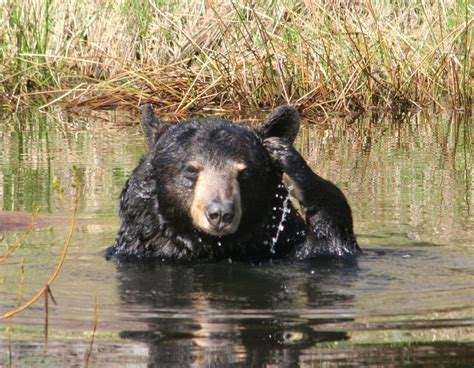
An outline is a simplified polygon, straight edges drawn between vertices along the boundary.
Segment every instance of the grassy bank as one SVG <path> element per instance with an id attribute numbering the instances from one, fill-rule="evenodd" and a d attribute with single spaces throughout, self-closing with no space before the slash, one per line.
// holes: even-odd
<path id="1" fill-rule="evenodd" d="M 0 98 L 11 106 L 35 103 L 46 105 L 60 102 L 70 107 L 107 108 L 118 106 L 133 108 L 146 101 L 152 101 L 161 109 L 173 112 L 213 109 L 257 108 L 288 102 L 326 114 L 335 111 L 357 114 L 373 108 L 390 109 L 395 115 L 416 107 L 434 106 L 440 108 L 470 109 L 473 92 L 473 4 L 468 0 L 434 0 L 286 1 L 280 0 L 269 2 L 195 0 L 184 2 L 161 0 L 80 1 L 76 0 L 0 0 Z"/>

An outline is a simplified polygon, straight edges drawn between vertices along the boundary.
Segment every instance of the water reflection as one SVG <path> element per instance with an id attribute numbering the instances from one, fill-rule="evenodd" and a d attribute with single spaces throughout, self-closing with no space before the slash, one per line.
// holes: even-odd
<path id="1" fill-rule="evenodd" d="M 60 112 L 55 112 L 51 115 L 29 110 L 18 114 L 0 116 L 0 190 L 0 209 L 11 211 L 31 211 L 38 205 L 41 213 L 55 213 L 63 211 L 63 205 L 53 190 L 54 182 L 58 179 L 66 191 L 65 196 L 72 193 L 70 167 L 75 165 L 84 178 L 79 212 L 98 215 L 115 216 L 118 197 L 124 182 L 137 162 L 144 149 L 142 133 L 137 125 L 133 125 L 134 117 L 125 114 L 118 117 L 111 113 L 107 113 L 108 121 L 103 121 L 97 117 L 71 119 L 71 117 Z"/>
<path id="2" fill-rule="evenodd" d="M 326 272 L 315 272 L 316 264 L 250 266 L 242 264 L 222 264 L 214 265 L 209 264 L 190 267 L 177 266 L 124 264 L 119 266 L 118 279 L 119 293 L 125 314 L 147 321 L 148 330 L 122 331 L 122 337 L 145 342 L 149 345 L 149 365 L 154 366 L 160 364 L 166 366 L 227 366 L 235 364 L 258 367 L 273 362 L 281 366 L 293 366 L 298 363 L 302 352 L 320 342 L 348 340 L 349 336 L 346 331 L 319 331 L 313 326 L 352 321 L 352 296 L 321 290 L 318 285 L 324 282 L 327 275 L 345 283 L 357 275 L 357 265 L 325 264 Z"/>
<path id="3" fill-rule="evenodd" d="M 472 277 L 463 272 L 462 253 L 454 252 L 450 261 L 445 263 L 447 253 L 433 254 L 420 250 L 395 251 L 387 249 L 367 252 L 358 262 L 351 264 L 326 261 L 252 266 L 243 264 L 209 264 L 194 266 L 119 264 L 117 273 L 121 312 L 133 321 L 144 323 L 140 328 L 122 330 L 120 337 L 147 344 L 148 366 L 187 367 L 217 367 L 222 366 L 263 367 L 271 365 L 286 367 L 311 365 L 321 361 L 330 366 L 348 365 L 381 366 L 397 366 L 405 364 L 456 366 L 466 364 L 474 359 L 474 350 L 471 341 L 474 332 L 469 307 L 472 302 Z M 442 312 L 455 311 L 456 319 Z M 433 318 L 414 317 L 418 314 L 427 316 L 433 313 Z M 465 263 L 472 265 L 473 257 Z M 464 309 L 466 318 L 461 318 Z"/>
<path id="4" fill-rule="evenodd" d="M 312 166 L 323 176 L 331 178 L 347 193 L 354 212 L 356 233 L 380 237 L 377 243 L 385 245 L 397 238 L 396 244 L 427 243 L 441 245 L 453 244 L 470 246 L 474 237 L 473 189 L 474 161 L 473 123 L 466 115 L 450 115 L 432 117 L 427 113 L 413 115 L 409 120 L 393 122 L 361 119 L 348 126 L 335 121 L 327 126 L 313 125 L 304 127 L 299 142 L 300 148 Z M 370 244 L 375 244 L 369 239 Z"/>

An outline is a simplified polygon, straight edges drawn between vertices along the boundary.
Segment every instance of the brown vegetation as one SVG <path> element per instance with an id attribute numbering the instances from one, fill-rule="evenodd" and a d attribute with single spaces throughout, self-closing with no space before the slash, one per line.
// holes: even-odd
<path id="1" fill-rule="evenodd" d="M 286 102 L 324 114 L 336 111 L 357 115 L 369 109 L 386 109 L 396 114 L 411 109 L 429 106 L 440 108 L 471 109 L 473 88 L 472 81 L 472 5 L 466 0 L 439 0 L 415 2 L 403 0 L 385 1 L 331 1 L 221 2 L 202 0 L 186 2 L 121 0 L 117 2 L 30 0 L 28 6 L 17 0 L 5 0 L 2 8 L 0 34 L 3 45 L 0 49 L 0 95 L 12 107 L 38 100 L 44 107 L 60 101 L 68 107 L 99 109 L 119 107 L 134 108 L 145 102 L 152 102 L 163 111 L 178 113 L 207 109 L 219 110 L 258 109 Z"/>

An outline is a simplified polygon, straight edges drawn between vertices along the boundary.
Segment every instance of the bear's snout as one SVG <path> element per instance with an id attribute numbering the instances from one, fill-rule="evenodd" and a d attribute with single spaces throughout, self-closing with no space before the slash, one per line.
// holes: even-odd
<path id="1" fill-rule="evenodd" d="M 209 203 L 205 210 L 205 214 L 208 221 L 217 231 L 221 231 L 232 224 L 234 217 L 234 203 L 231 201 L 218 201 L 214 200 Z"/>
<path id="2" fill-rule="evenodd" d="M 209 167 L 205 167 L 199 172 L 197 180 L 194 187 L 193 199 L 190 212 L 193 225 L 200 230 L 211 235 L 222 237 L 234 233 L 239 227 L 242 214 L 241 204 L 240 189 L 237 178 L 240 166 L 230 165 L 223 168 Z"/>

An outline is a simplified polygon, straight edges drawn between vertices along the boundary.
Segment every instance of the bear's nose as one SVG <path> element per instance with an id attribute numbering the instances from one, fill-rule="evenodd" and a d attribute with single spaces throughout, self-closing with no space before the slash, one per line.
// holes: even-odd
<path id="1" fill-rule="evenodd" d="M 207 219 L 211 225 L 217 229 L 221 229 L 226 226 L 231 224 L 234 218 L 234 205 L 232 201 L 226 201 L 222 202 L 218 201 L 212 201 L 206 208 L 206 215 Z"/>

